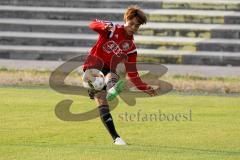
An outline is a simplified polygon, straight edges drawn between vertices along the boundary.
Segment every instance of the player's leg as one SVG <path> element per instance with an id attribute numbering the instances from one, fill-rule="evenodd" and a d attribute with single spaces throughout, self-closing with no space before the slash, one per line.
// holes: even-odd
<path id="1" fill-rule="evenodd" d="M 105 77 L 105 82 L 107 86 L 106 88 L 107 92 L 107 96 L 106 96 L 108 101 L 110 101 L 114 99 L 121 91 L 122 93 L 122 91 L 124 87 L 124 82 L 121 80 L 119 80 L 119 76 L 115 73 L 113 72 L 108 73 Z"/>
<path id="2" fill-rule="evenodd" d="M 106 98 L 106 91 L 104 90 L 100 91 L 102 92 L 97 93 L 95 97 L 95 101 L 97 102 L 101 119 L 105 127 L 106 127 L 113 139 L 114 140 L 118 137 L 119 137 L 118 133 L 116 132 L 112 117 L 109 110 L 109 106 L 107 101 Z"/>
<path id="3" fill-rule="evenodd" d="M 107 92 L 104 90 L 102 90 L 102 91 L 96 94 L 95 97 L 95 101 L 97 102 L 101 119 L 104 125 L 109 132 L 113 139 L 115 144 L 120 145 L 126 145 L 126 144 L 120 137 L 116 131 L 115 128 L 112 116 L 111 116 L 108 103 L 106 97 Z"/>

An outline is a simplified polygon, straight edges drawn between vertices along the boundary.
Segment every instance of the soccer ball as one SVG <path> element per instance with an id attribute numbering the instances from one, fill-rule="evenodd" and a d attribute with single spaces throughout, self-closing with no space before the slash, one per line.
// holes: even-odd
<path id="1" fill-rule="evenodd" d="M 100 91 L 105 86 L 105 82 L 104 75 L 100 70 L 96 69 L 87 69 L 84 73 L 82 77 L 83 83 L 83 87 L 90 89 L 95 89 L 93 90 Z"/>

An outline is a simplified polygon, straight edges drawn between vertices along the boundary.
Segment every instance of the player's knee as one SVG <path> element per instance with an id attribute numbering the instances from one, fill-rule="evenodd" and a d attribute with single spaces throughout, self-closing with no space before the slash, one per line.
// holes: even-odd
<path id="1" fill-rule="evenodd" d="M 119 78 L 119 77 L 116 73 L 110 72 L 112 73 L 107 74 L 105 78 L 106 89 L 107 91 L 111 88 L 118 82 Z"/>
<path id="2" fill-rule="evenodd" d="M 108 103 L 106 97 L 106 93 L 107 95 L 106 91 L 102 91 L 100 92 L 95 95 L 95 99 L 99 106 L 100 105 L 107 105 Z"/>
<path id="3" fill-rule="evenodd" d="M 96 98 L 96 99 L 98 106 L 103 105 L 108 105 L 108 103 L 106 99 L 102 99 Z"/>
<path id="4" fill-rule="evenodd" d="M 119 78 L 119 76 L 115 73 L 113 72 L 108 73 L 105 77 L 105 82 L 106 84 L 112 79 L 118 80 Z"/>

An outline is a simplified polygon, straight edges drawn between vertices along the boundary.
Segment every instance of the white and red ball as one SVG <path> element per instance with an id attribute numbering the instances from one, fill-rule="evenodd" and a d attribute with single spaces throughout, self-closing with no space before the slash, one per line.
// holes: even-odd
<path id="1" fill-rule="evenodd" d="M 105 82 L 104 75 L 100 70 L 96 69 L 87 69 L 84 73 L 82 77 L 83 81 L 83 87 L 90 89 L 93 89 L 98 91 L 102 89 L 103 89 L 104 85 L 105 87 Z"/>

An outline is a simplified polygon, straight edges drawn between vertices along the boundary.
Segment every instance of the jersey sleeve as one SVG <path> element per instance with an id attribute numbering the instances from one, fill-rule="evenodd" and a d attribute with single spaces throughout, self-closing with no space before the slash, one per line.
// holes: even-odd
<path id="1" fill-rule="evenodd" d="M 107 25 L 112 25 L 114 24 L 110 21 L 105 21 L 96 19 L 89 24 L 89 28 L 99 33 L 100 34 L 107 34 L 110 32 L 105 29 Z"/>
<path id="2" fill-rule="evenodd" d="M 142 81 L 140 77 L 139 76 L 136 65 L 137 54 L 136 50 L 134 53 L 133 51 L 129 54 L 128 55 L 128 60 L 126 64 L 125 62 L 125 66 L 127 74 L 127 75 L 130 80 L 138 89 L 143 91 L 148 89 L 148 85 Z"/>

